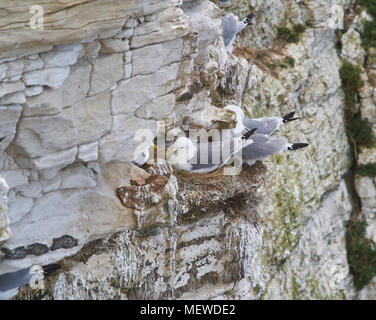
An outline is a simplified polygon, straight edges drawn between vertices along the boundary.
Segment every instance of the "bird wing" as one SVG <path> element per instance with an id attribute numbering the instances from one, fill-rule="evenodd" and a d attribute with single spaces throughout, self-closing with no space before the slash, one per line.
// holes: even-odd
<path id="1" fill-rule="evenodd" d="M 257 129 L 256 133 L 270 135 L 280 128 L 281 123 L 282 125 L 282 121 L 280 118 L 274 117 L 266 117 L 262 118 L 253 119 L 249 118 L 244 118 L 243 123 L 245 127 L 244 131 L 255 128 L 257 128 Z"/>
<path id="2" fill-rule="evenodd" d="M 279 153 L 286 150 L 286 146 L 289 144 L 286 138 L 279 136 L 270 136 L 256 133 L 251 137 L 254 143 L 247 146 L 242 150 L 242 156 L 244 160 L 249 161 L 263 160 L 265 158 L 271 155 Z"/>
<path id="3" fill-rule="evenodd" d="M 226 164 L 233 154 L 241 149 L 242 145 L 240 143 L 245 143 L 242 141 L 238 143 L 233 139 L 224 139 L 219 141 L 204 143 L 200 143 L 196 145 L 196 156 L 190 159 L 189 163 L 193 171 L 204 171 L 208 172 L 213 171 L 218 168 Z"/>
<path id="4" fill-rule="evenodd" d="M 29 272 L 30 268 L 28 268 L 13 272 L 7 273 L 0 275 L 0 292 L 4 292 L 24 285 L 29 283 L 32 277 Z"/>
<path id="5" fill-rule="evenodd" d="M 237 33 L 238 17 L 231 13 L 223 17 L 222 21 L 223 23 L 223 35 L 225 46 L 227 46 L 236 35 Z"/>

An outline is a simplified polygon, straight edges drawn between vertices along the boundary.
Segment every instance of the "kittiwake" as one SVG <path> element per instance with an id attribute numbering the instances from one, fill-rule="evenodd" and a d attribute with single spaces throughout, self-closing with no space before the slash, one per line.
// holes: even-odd
<path id="1" fill-rule="evenodd" d="M 280 126 L 286 123 L 299 119 L 298 117 L 294 117 L 295 111 L 293 111 L 281 117 L 273 117 L 253 118 L 249 118 L 245 117 L 243 110 L 239 107 L 235 105 L 229 105 L 224 108 L 232 111 L 236 114 L 237 120 L 236 132 L 241 131 L 242 134 L 249 130 L 255 128 L 257 129 L 257 134 L 262 134 L 271 135 L 278 130 Z"/>
<path id="2" fill-rule="evenodd" d="M 60 268 L 60 264 L 51 264 L 46 266 L 34 265 L 28 268 L 19 270 L 20 271 L 5 273 L 0 275 L 0 299 L 8 299 L 17 294 L 17 289 L 22 286 L 31 283 L 34 279 L 39 281 L 44 279 L 48 275 L 54 272 Z"/>
<path id="3" fill-rule="evenodd" d="M 157 148 L 152 141 L 151 143 L 144 147 L 144 149 L 137 152 L 137 148 L 136 150 L 136 154 L 135 158 L 131 163 L 140 167 L 141 166 L 145 164 L 148 160 L 150 156 L 150 154 L 149 150 L 151 146 L 156 149 Z"/>
<path id="4" fill-rule="evenodd" d="M 279 136 L 271 136 L 264 134 L 255 133 L 252 137 L 253 143 L 249 145 L 242 149 L 242 153 L 243 163 L 246 163 L 250 166 L 254 164 L 258 160 L 262 161 L 268 157 L 272 155 L 287 151 L 291 151 L 303 148 L 309 145 L 306 143 L 289 143 L 287 139 L 283 137 Z"/>
<path id="5" fill-rule="evenodd" d="M 252 20 L 254 16 L 254 14 L 249 14 L 244 20 L 240 21 L 239 21 L 237 16 L 236 16 L 232 13 L 225 15 L 222 20 L 223 24 L 223 37 L 225 46 L 230 52 L 232 48 L 232 44 L 235 39 L 237 34 L 241 31 L 248 25 L 253 25 Z"/>
<path id="6" fill-rule="evenodd" d="M 245 147 L 253 143 L 253 140 L 250 138 L 256 130 L 252 129 L 242 136 L 227 140 L 194 144 L 188 137 L 180 137 L 167 149 L 166 158 L 176 169 L 197 173 L 209 173 L 224 166 L 232 157 L 236 153 Z"/>

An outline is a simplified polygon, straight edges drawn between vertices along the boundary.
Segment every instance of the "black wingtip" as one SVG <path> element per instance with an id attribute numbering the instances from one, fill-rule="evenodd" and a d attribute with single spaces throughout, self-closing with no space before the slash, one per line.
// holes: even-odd
<path id="1" fill-rule="evenodd" d="M 253 128 L 255 129 L 252 129 L 248 131 L 242 136 L 242 140 L 246 140 L 256 132 L 257 128 Z"/>
<path id="2" fill-rule="evenodd" d="M 49 265 L 41 267 L 43 268 L 44 276 L 46 276 L 56 271 L 61 268 L 61 265 L 57 264 L 51 264 Z"/>
<path id="3" fill-rule="evenodd" d="M 253 25 L 252 20 L 254 16 L 254 14 L 252 13 L 250 14 L 246 17 L 244 21 L 248 24 L 246 25 Z"/>
<path id="4" fill-rule="evenodd" d="M 287 149 L 291 151 L 301 149 L 306 147 L 310 145 L 307 143 L 295 143 L 293 144 Z"/>
<path id="5" fill-rule="evenodd" d="M 299 117 L 295 117 L 294 119 L 295 111 L 293 111 L 287 114 L 282 117 L 283 121 L 283 123 L 285 123 L 299 119 Z"/>

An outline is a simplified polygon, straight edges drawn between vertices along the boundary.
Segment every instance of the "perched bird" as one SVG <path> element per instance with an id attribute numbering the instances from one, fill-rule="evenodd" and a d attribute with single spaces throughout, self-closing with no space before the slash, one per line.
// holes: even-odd
<path id="1" fill-rule="evenodd" d="M 144 165 L 148 160 L 150 156 L 150 154 L 149 150 L 152 145 L 155 149 L 157 148 L 152 141 L 149 146 L 148 144 L 147 147 L 139 152 L 135 158 L 131 163 L 135 165 L 140 166 Z"/>
<path id="2" fill-rule="evenodd" d="M 248 25 L 253 25 L 252 20 L 254 16 L 254 14 L 249 14 L 244 20 L 240 21 L 239 22 L 238 17 L 231 13 L 226 15 L 225 15 L 222 20 L 223 26 L 223 37 L 225 46 L 230 52 L 232 49 L 232 44 L 235 39 L 237 34 L 241 31 Z"/>
<path id="3" fill-rule="evenodd" d="M 49 264 L 51 265 L 44 266 L 34 265 L 28 268 L 19 270 L 15 272 L 11 272 L 0 275 L 0 299 L 8 299 L 17 293 L 17 289 L 22 286 L 31 283 L 33 279 L 38 280 L 42 280 L 48 275 L 58 270 L 61 266 L 58 264 Z"/>
<path id="4" fill-rule="evenodd" d="M 238 152 L 245 147 L 253 143 L 253 140 L 249 138 L 255 133 L 256 129 L 247 131 L 243 136 L 227 140 L 194 144 L 188 137 L 179 137 L 167 150 L 166 157 L 176 169 L 198 173 L 208 173 L 214 171 L 219 168 L 224 166 L 234 154 Z"/>
<path id="5" fill-rule="evenodd" d="M 259 134 L 257 133 L 252 136 L 253 143 L 245 147 L 242 151 L 242 155 L 243 163 L 245 162 L 250 166 L 254 164 L 258 160 L 263 161 L 269 156 L 283 152 L 297 150 L 308 146 L 308 143 L 296 143 L 292 144 L 288 142 L 286 138 L 279 136 L 271 136 L 264 134 Z"/>
<path id="6" fill-rule="evenodd" d="M 237 124 L 233 132 L 235 136 L 241 133 L 246 132 L 251 129 L 256 128 L 256 133 L 252 136 L 253 144 L 249 145 L 242 149 L 242 154 L 243 162 L 252 165 L 258 160 L 262 161 L 269 156 L 282 152 L 300 149 L 308 146 L 308 143 L 300 143 L 290 144 L 286 138 L 279 136 L 271 136 L 274 132 L 278 130 L 280 126 L 288 122 L 299 119 L 300 118 L 294 117 L 295 111 L 289 113 L 281 117 L 266 117 L 253 119 L 245 117 L 243 110 L 239 107 L 235 105 L 229 105 L 224 108 L 232 111 L 236 114 Z"/>
<path id="7" fill-rule="evenodd" d="M 242 125 L 242 133 L 254 128 L 257 128 L 257 134 L 262 134 L 271 135 L 278 130 L 280 126 L 286 123 L 299 119 L 298 117 L 294 117 L 295 111 L 289 113 L 281 117 L 271 117 L 255 118 L 253 119 L 245 117 L 243 110 L 239 107 L 234 105 L 229 105 L 224 108 L 232 111 L 236 113 L 238 124 L 241 124 L 235 128 L 239 131 Z"/>
<path id="8" fill-rule="evenodd" d="M 298 117 L 294 117 L 295 111 L 293 111 L 281 117 L 266 117 L 253 119 L 244 117 L 243 123 L 245 130 L 249 130 L 251 128 L 257 128 L 257 133 L 262 134 L 271 135 L 276 131 L 278 130 L 280 126 L 288 122 L 290 122 L 299 119 Z"/>

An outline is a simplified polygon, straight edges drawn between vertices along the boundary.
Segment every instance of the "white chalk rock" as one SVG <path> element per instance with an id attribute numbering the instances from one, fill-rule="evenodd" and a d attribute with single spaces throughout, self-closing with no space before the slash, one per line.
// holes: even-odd
<path id="1" fill-rule="evenodd" d="M 42 93 L 43 91 L 43 86 L 30 86 L 26 88 L 24 92 L 26 97 L 30 97 L 38 95 Z"/>
<path id="2" fill-rule="evenodd" d="M 0 175 L 0 246 L 7 240 L 10 238 L 11 232 L 9 226 L 10 223 L 8 215 L 8 197 L 9 188 L 5 179 Z"/>
<path id="3" fill-rule="evenodd" d="M 27 117 L 31 116 L 36 117 L 34 116 L 54 115 L 59 113 L 64 108 L 70 106 L 86 97 L 89 89 L 89 84 L 91 65 L 84 61 L 72 66 L 69 76 L 60 87 L 56 89 L 50 88 L 45 89 L 43 93 L 37 96 L 28 99 L 24 106 L 23 116 Z M 35 86 L 26 88 L 26 94 L 28 94 L 28 88 L 40 88 L 40 86 Z M 35 89 L 38 93 L 38 89 Z"/>
<path id="4" fill-rule="evenodd" d="M 33 199 L 20 196 L 12 192 L 10 194 L 8 204 L 9 202 L 9 211 L 8 213 L 11 225 L 18 222 L 30 212 L 34 202 Z"/>
<path id="5" fill-rule="evenodd" d="M 95 161 L 98 159 L 98 143 L 96 140 L 95 142 L 79 146 L 78 153 L 78 159 L 79 159 L 84 162 Z"/>
<path id="6" fill-rule="evenodd" d="M 37 85 L 44 85 L 48 86 L 52 88 L 56 88 L 60 87 L 68 76 L 70 71 L 70 67 L 54 67 L 56 68 L 51 68 L 40 70 L 28 72 L 23 75 L 23 80 L 28 86 Z"/>
<path id="7" fill-rule="evenodd" d="M 17 186 L 26 185 L 28 184 L 28 175 L 26 170 L 7 170 L 9 171 L 5 171 L 1 172 L 2 177 L 5 179 L 9 188 L 12 188 Z"/>
<path id="8" fill-rule="evenodd" d="M 22 111 L 22 107 L 18 105 L 14 105 L 10 106 L 0 106 L 0 138 L 6 137 L 0 142 L 0 150 L 2 151 L 6 149 L 14 138 L 16 131 L 16 126 L 20 117 L 21 111 Z"/>
<path id="9" fill-rule="evenodd" d="M 23 104 L 28 100 L 26 100 L 24 92 L 15 92 L 17 93 L 10 94 L 5 96 L 0 99 L 0 105 L 19 104 Z"/>
<path id="10" fill-rule="evenodd" d="M 85 188 L 92 188 L 96 186 L 96 181 L 93 173 L 90 169 L 79 163 L 77 163 L 64 169 L 61 175 L 62 177 L 62 181 L 60 187 L 60 189 Z"/>
<path id="11" fill-rule="evenodd" d="M 42 195 L 43 186 L 42 185 L 39 181 L 33 181 L 29 183 L 31 184 L 23 185 L 19 186 L 14 189 L 17 193 L 24 197 L 31 198 L 40 198 Z"/>
<path id="12" fill-rule="evenodd" d="M 25 86 L 23 82 L 19 81 L 18 82 L 2 83 L 0 83 L 0 98 L 6 95 L 8 95 L 16 92 L 23 91 L 25 88 Z"/>
<path id="13" fill-rule="evenodd" d="M 178 80 L 179 63 L 175 63 L 161 69 L 153 74 L 147 75 L 140 75 L 126 80 L 120 81 L 118 87 L 113 90 L 112 109 L 112 114 L 131 114 L 139 107 L 154 100 L 157 97 L 168 94 L 172 90 L 177 88 L 180 84 Z"/>
<path id="14" fill-rule="evenodd" d="M 73 148 L 52 153 L 42 157 L 32 159 L 32 162 L 34 166 L 37 170 L 40 170 L 52 168 L 62 168 L 74 162 L 77 152 L 77 147 L 73 147 Z"/>
<path id="15" fill-rule="evenodd" d="M 62 67 L 75 64 L 77 62 L 77 58 L 79 54 L 82 49 L 82 44 L 70 44 L 68 45 L 63 45 L 55 47 L 52 51 L 40 54 L 41 58 L 44 62 L 44 67 L 48 68 L 53 67 Z"/>
<path id="16" fill-rule="evenodd" d="M 110 92 L 103 92 L 105 93 L 85 99 L 73 105 L 72 107 L 63 109 L 62 112 L 56 115 L 47 117 L 38 117 L 22 118 L 19 123 L 17 136 L 13 143 L 13 147 L 17 153 L 26 155 L 32 158 L 47 155 L 52 152 L 56 152 L 60 150 L 70 148 L 74 146 L 87 143 L 98 139 L 111 130 L 112 121 L 110 111 Z"/>
<path id="17" fill-rule="evenodd" d="M 118 81 L 123 78 L 123 54 L 111 54 L 113 55 L 101 56 L 93 60 L 93 70 L 91 78 L 91 88 L 88 95 L 95 95 L 111 88 Z"/>

